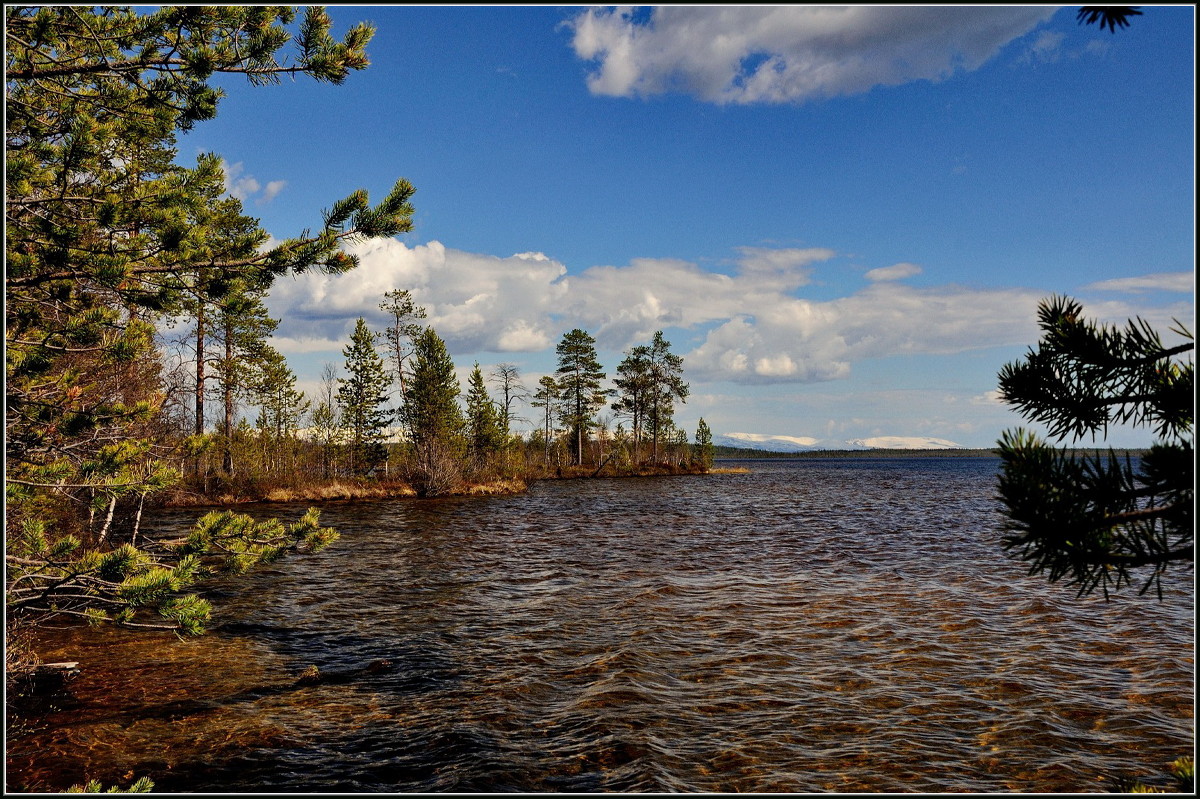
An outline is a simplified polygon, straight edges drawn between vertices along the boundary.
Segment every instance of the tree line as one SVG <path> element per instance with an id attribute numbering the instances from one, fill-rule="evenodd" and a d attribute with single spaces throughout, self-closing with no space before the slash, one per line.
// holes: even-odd
<path id="1" fill-rule="evenodd" d="M 487 375 L 476 361 L 463 390 L 447 346 L 406 289 L 388 290 L 379 306 L 388 319 L 382 329 L 374 329 L 360 316 L 344 349 L 341 370 L 327 362 L 315 397 L 297 390 L 295 376 L 267 339 L 277 323 L 262 312 L 261 301 L 247 306 L 237 317 L 232 356 L 215 358 L 207 377 L 200 362 L 200 321 L 193 318 L 187 340 L 197 342 L 189 368 L 195 399 L 175 414 L 176 435 L 183 436 L 194 418 L 193 445 L 185 450 L 193 460 L 185 484 L 200 494 L 263 493 L 268 487 L 344 479 L 404 482 L 421 495 L 445 494 L 465 485 L 575 473 L 586 467 L 611 473 L 655 465 L 706 471 L 712 464 L 711 432 L 701 418 L 693 445 L 673 420 L 677 404 L 687 401 L 688 387 L 682 376 L 683 362 L 659 330 L 649 343 L 626 350 L 610 388 L 592 336 L 579 328 L 564 334 L 556 349 L 557 371 L 542 377 L 532 392 L 513 363 L 499 363 Z M 223 409 L 212 433 L 206 431 L 204 380 L 212 380 Z M 258 410 L 253 426 L 246 415 L 232 422 L 239 400 Z M 191 393 L 185 378 L 175 392 L 177 400 Z M 519 415 L 526 405 L 535 418 Z M 518 431 L 522 422 L 533 429 Z"/>

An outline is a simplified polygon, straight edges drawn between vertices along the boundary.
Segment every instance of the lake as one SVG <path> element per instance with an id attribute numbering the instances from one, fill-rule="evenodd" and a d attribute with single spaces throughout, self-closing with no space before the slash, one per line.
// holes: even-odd
<path id="1" fill-rule="evenodd" d="M 995 483 L 999 461 L 987 458 L 753 460 L 744 474 L 540 482 L 518 496 L 327 504 L 321 518 L 343 537 L 321 554 L 286 559 L 250 579 L 215 584 L 213 629 L 199 640 L 81 628 L 45 632 L 46 659 L 81 660 L 82 671 L 30 732 L 9 740 L 9 788 L 58 790 L 92 776 L 111 784 L 149 775 L 162 792 L 698 792 L 1072 792 L 1113 790 L 1117 776 L 1159 777 L 1171 761 L 1194 750 L 1194 582 L 1190 569 L 1167 574 L 1164 601 L 1130 592 L 1106 602 L 1032 576 L 1002 553 Z M 160 512 L 149 529 L 179 530 L 199 513 Z M 304 508 L 255 506 L 254 515 L 296 518 Z M 314 665 L 321 679 L 301 678 Z"/>

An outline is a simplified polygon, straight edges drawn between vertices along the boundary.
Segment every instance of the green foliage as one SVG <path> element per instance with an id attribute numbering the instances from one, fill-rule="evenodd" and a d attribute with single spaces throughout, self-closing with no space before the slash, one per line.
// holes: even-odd
<path id="1" fill-rule="evenodd" d="M 105 789 L 99 780 L 90 780 L 84 785 L 74 785 L 67 789 L 64 793 L 118 793 L 127 792 L 131 793 L 142 792 L 151 792 L 154 785 L 153 781 L 147 777 L 141 777 L 125 790 L 116 785 Z"/>
<path id="2" fill-rule="evenodd" d="M 1045 425 L 1051 437 L 1060 441 L 1107 433 L 1109 423 L 1122 422 L 1150 428 L 1160 438 L 1136 464 L 1115 454 L 1077 454 L 1055 447 L 1025 430 L 1006 431 L 998 444 L 1003 463 L 999 487 L 1008 520 L 1003 546 L 1030 564 L 1030 573 L 1046 575 L 1051 582 L 1064 579 L 1083 595 L 1099 587 L 1106 594 L 1131 583 L 1139 572 L 1149 571 L 1139 592 L 1155 587 L 1161 596 L 1160 576 L 1170 565 L 1194 562 L 1194 460 L 1192 436 L 1195 366 L 1179 359 L 1194 349 L 1191 334 L 1181 327 L 1175 331 L 1188 342 L 1166 348 L 1155 331 L 1138 318 L 1121 329 L 1084 321 L 1079 303 L 1057 296 L 1042 302 L 1038 315 L 1044 338 L 1021 362 L 1006 365 L 999 374 L 1001 396 L 1030 419 Z"/>
<path id="3" fill-rule="evenodd" d="M 453 487 L 458 481 L 458 463 L 461 459 L 465 443 L 463 437 L 466 424 L 457 400 L 461 392 L 453 362 L 443 341 L 432 328 L 427 328 L 415 339 L 412 366 L 407 378 L 403 415 L 417 459 L 416 489 L 422 494 L 441 493 Z"/>
<path id="4" fill-rule="evenodd" d="M 1148 785 L 1137 779 L 1121 779 L 1117 781 L 1116 791 L 1124 793 L 1176 793 L 1194 795 L 1195 791 L 1194 768 L 1194 759 L 1189 756 L 1184 756 L 1175 760 L 1169 765 L 1168 770 L 1172 784 L 1168 786 L 1154 786 Z"/>
<path id="5" fill-rule="evenodd" d="M 8 561 L 10 576 L 8 607 L 13 614 L 64 615 L 82 617 L 94 623 L 113 621 L 124 626 L 171 629 L 190 634 L 201 634 L 211 609 L 207 600 L 182 593 L 201 580 L 217 573 L 241 573 L 291 552 L 315 552 L 337 539 L 337 532 L 319 525 L 319 514 L 314 508 L 296 523 L 285 525 L 277 520 L 258 522 L 247 516 L 226 511 L 209 513 L 201 519 L 184 542 L 172 548 L 155 541 L 143 549 L 127 543 L 106 551 L 90 549 L 77 554 L 75 547 L 58 549 L 41 558 L 23 557 L 28 552 L 10 551 Z M 155 624 L 135 621 L 141 611 L 156 613 L 167 621 Z M 173 557 L 165 557 L 160 553 L 169 548 Z"/>
<path id="6" fill-rule="evenodd" d="M 373 333 L 367 328 L 364 318 L 359 317 L 350 343 L 343 351 L 347 378 L 339 378 L 338 400 L 342 410 L 342 422 L 349 432 L 354 472 L 368 475 L 385 460 L 387 455 L 384 445 L 388 424 L 395 412 L 385 407 L 389 380 L 385 373 L 382 359 L 375 350 Z"/>
<path id="7" fill-rule="evenodd" d="M 532 395 L 531 404 L 534 408 L 541 409 L 541 429 L 537 432 L 543 445 L 545 456 L 548 462 L 551 444 L 556 427 L 556 421 L 559 417 L 561 389 L 554 377 L 550 375 L 544 375 L 539 380 L 538 390 Z"/>
<path id="8" fill-rule="evenodd" d="M 408 376 L 407 392 L 405 396 L 405 418 L 414 444 L 436 441 L 448 444 L 459 437 L 464 427 L 464 420 L 456 400 L 461 392 L 453 362 L 443 341 L 432 328 L 426 328 L 415 341 L 413 365 Z"/>
<path id="9" fill-rule="evenodd" d="M 665 340 L 662 330 L 654 334 L 651 344 L 635 346 L 628 351 L 625 358 L 618 367 L 618 378 L 614 379 L 620 398 L 613 406 L 614 410 L 630 418 L 635 448 L 640 444 L 644 432 L 648 434 L 652 443 L 651 460 L 658 461 L 660 443 L 667 441 L 667 434 L 673 424 L 674 404 L 676 400 L 685 401 L 689 391 L 688 385 L 682 381 L 682 358 L 670 352 L 670 343 Z"/>
<path id="10" fill-rule="evenodd" d="M 590 430 L 594 425 L 594 415 L 607 401 L 608 392 L 600 389 L 601 382 L 606 376 L 598 360 L 594 338 L 585 331 L 576 328 L 564 335 L 555 349 L 558 357 L 557 380 L 559 396 L 563 401 L 562 420 L 572 430 L 575 460 L 578 465 L 583 463 L 583 444 Z"/>
<path id="11" fill-rule="evenodd" d="M 646 419 L 649 408 L 649 397 L 652 389 L 651 366 L 649 356 L 649 347 L 640 344 L 627 351 L 625 357 L 617 367 L 617 376 L 614 381 L 619 397 L 613 404 L 613 409 L 616 413 L 629 419 L 635 452 L 639 447 L 646 428 Z"/>
<path id="12" fill-rule="evenodd" d="M 268 346 L 264 346 L 260 361 L 250 383 L 251 399 L 259 408 L 262 424 L 277 440 L 293 434 L 300 425 L 300 421 L 308 411 L 310 404 L 302 392 L 296 389 L 296 376 L 280 353 Z"/>
<path id="13" fill-rule="evenodd" d="M 657 459 L 658 443 L 672 426 L 675 400 L 685 402 L 690 389 L 682 379 L 682 358 L 670 352 L 670 343 L 665 340 L 662 331 L 656 331 L 646 353 L 649 386 L 647 406 L 647 422 L 654 448 L 653 458 Z"/>
<path id="14" fill-rule="evenodd" d="M 469 379 L 466 401 L 466 429 L 469 450 L 478 467 L 484 467 L 490 459 L 502 451 L 506 443 L 506 439 L 501 420 L 501 415 L 496 404 L 488 393 L 480 366 L 476 363 Z"/>
<path id="15" fill-rule="evenodd" d="M 183 442 L 163 436 L 164 387 L 154 330 L 164 316 L 192 315 L 210 325 L 215 319 L 232 345 L 218 363 L 218 373 L 232 388 L 245 385 L 235 360 L 245 364 L 266 327 L 251 331 L 252 302 L 281 274 L 312 269 L 340 272 L 356 265 L 341 244 L 354 238 L 395 235 L 411 229 L 413 187 L 401 179 L 376 207 L 359 190 L 326 214 L 324 227 L 263 251 L 268 235 L 226 192 L 220 157 L 202 153 L 190 167 L 176 162 L 178 133 L 214 116 L 223 92 L 209 81 L 219 74 L 242 74 L 255 86 L 302 74 L 335 84 L 368 65 L 365 49 L 374 29 L 363 23 L 335 41 L 324 8 L 306 8 L 295 39 L 288 29 L 297 15 L 290 7 L 169 6 L 142 13 L 132 7 L 6 6 L 6 527 L 8 608 L 18 615 L 67 615 L 132 624 L 144 611 L 167 610 L 169 628 L 197 631 L 207 613 L 204 603 L 175 596 L 202 571 L 157 542 L 139 542 L 142 501 L 180 477 L 160 459 L 173 447 L 199 457 L 213 442 L 200 425 L 197 438 Z M 262 543 L 233 557 L 240 569 L 282 551 Z M 293 399 L 280 358 L 266 359 L 283 391 L 274 398 L 278 406 Z"/>
<path id="16" fill-rule="evenodd" d="M 715 452 L 711 430 L 702 416 L 698 423 L 694 438 L 692 458 L 694 462 L 706 470 L 712 468 L 714 462 Z"/>
<path id="17" fill-rule="evenodd" d="M 275 561 L 289 551 L 311 552 L 320 550 L 339 537 L 335 530 L 319 527 L 319 515 L 317 509 L 311 509 L 297 522 L 287 526 L 276 519 L 257 521 L 248 516 L 227 511 L 214 511 L 203 516 L 185 541 L 177 551 L 181 556 L 220 561 L 220 570 L 228 572 L 243 573 L 258 565 Z"/>
<path id="18" fill-rule="evenodd" d="M 403 396 L 405 388 L 405 377 L 406 361 L 412 353 L 414 339 L 423 332 L 423 327 L 417 320 L 426 318 L 426 310 L 415 303 L 409 291 L 396 289 L 386 292 L 379 308 L 390 316 L 389 323 L 382 336 Z"/>

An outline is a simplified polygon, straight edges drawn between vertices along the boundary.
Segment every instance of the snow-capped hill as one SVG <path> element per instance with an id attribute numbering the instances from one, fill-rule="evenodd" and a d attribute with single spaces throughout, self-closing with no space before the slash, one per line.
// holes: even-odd
<path id="1" fill-rule="evenodd" d="M 846 442 L 854 445 L 874 449 L 910 449 L 919 450 L 942 449 L 961 449 L 961 445 L 948 440 L 936 438 L 888 436 L 881 436 L 862 439 L 856 439 Z"/>
<path id="2" fill-rule="evenodd" d="M 759 450 L 769 452 L 803 452 L 823 450 L 863 449 L 863 446 L 853 446 L 850 442 L 828 439 L 818 439 L 810 437 L 779 436 L 736 432 L 714 436 L 713 441 L 714 445 Z"/>
<path id="3" fill-rule="evenodd" d="M 730 433 L 720 438 L 726 438 L 740 443 L 729 445 L 736 446 L 745 446 L 757 448 L 761 445 L 781 446 L 796 449 L 806 449 L 811 448 L 818 443 L 817 439 L 808 437 L 774 436 L 760 434 L 742 433 Z"/>
<path id="4" fill-rule="evenodd" d="M 714 445 L 783 453 L 821 451 L 825 450 L 844 451 L 875 449 L 908 449 L 921 450 L 962 448 L 956 443 L 945 439 L 918 437 L 885 436 L 846 440 L 759 434 L 736 432 L 713 436 Z"/>

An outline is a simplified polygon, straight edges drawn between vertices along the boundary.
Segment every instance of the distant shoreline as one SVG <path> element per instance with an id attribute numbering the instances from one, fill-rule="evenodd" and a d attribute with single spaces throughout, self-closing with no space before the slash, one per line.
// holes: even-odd
<path id="1" fill-rule="evenodd" d="M 726 447 L 716 447 L 715 457 L 716 461 L 737 460 L 783 459 L 864 459 L 931 458 L 1000 458 L 999 450 L 994 448 L 982 449 L 949 448 L 943 449 L 874 449 L 852 450 L 819 450 L 782 452 Z M 1076 455 L 1109 454 L 1109 448 L 1067 448 Z M 1118 456 L 1141 456 L 1146 449 L 1113 449 Z"/>

